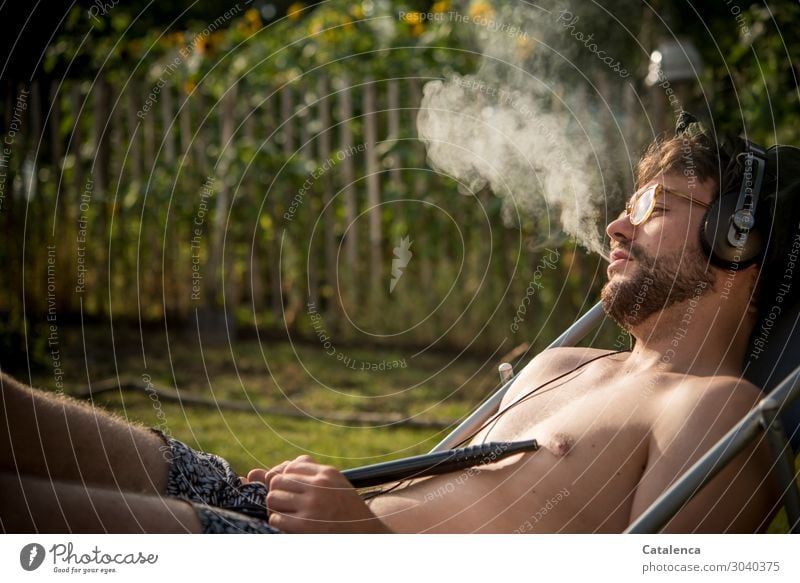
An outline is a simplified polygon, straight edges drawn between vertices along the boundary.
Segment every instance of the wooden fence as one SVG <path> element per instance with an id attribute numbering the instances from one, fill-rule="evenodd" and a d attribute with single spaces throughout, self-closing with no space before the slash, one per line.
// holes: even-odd
<path id="1" fill-rule="evenodd" d="M 445 343 L 456 346 L 489 347 L 508 335 L 508 326 L 517 311 L 541 253 L 528 251 L 519 231 L 502 227 L 499 200 L 486 190 L 470 198 L 457 194 L 453 182 L 427 169 L 424 147 L 416 138 L 415 122 L 425 79 L 318 78 L 304 77 L 274 88 L 233 85 L 217 96 L 202 86 L 180 86 L 163 77 L 155 81 L 139 77 L 60 81 L 5 88 L 4 116 L 6 136 L 17 112 L 20 127 L 5 159 L 4 212 L 7 269 L 3 276 L 4 289 L 24 290 L 24 295 L 0 297 L 0 310 L 10 313 L 24 305 L 29 314 L 87 315 L 137 319 L 187 318 L 197 309 L 225 310 L 262 328 L 291 329 L 314 335 L 310 312 L 324 313 L 326 331 L 350 339 Z M 584 258 L 568 250 L 562 259 L 573 273 L 567 282 L 557 269 L 544 275 L 549 286 L 536 301 L 562 300 L 576 309 L 585 301 L 585 284 L 573 275 L 591 269 Z M 400 270 L 405 279 L 390 293 L 393 260 L 404 236 L 411 240 L 411 261 Z M 574 314 L 534 318 L 557 330 Z M 23 111 L 16 107 L 22 95 L 28 101 Z M 531 332 L 544 334 L 530 317 Z"/>

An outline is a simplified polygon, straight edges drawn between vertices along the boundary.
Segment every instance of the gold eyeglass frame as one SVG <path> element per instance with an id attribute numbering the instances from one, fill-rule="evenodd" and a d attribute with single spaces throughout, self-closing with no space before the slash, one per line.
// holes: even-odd
<path id="1" fill-rule="evenodd" d="M 712 205 L 698 200 L 689 195 L 666 187 L 662 184 L 656 183 L 635 194 L 632 200 L 626 204 L 625 211 L 628 218 L 632 225 L 637 226 L 643 224 L 649 219 L 657 203 L 658 197 L 665 193 L 671 194 L 689 201 L 691 203 L 695 203 L 706 209 Z M 642 219 L 638 222 L 634 222 L 633 217 L 633 211 L 639 199 L 649 191 L 655 189 L 650 206 Z"/>

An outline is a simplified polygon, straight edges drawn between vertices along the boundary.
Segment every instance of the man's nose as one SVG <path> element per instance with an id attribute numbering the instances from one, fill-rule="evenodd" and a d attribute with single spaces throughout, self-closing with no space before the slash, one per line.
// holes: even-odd
<path id="1" fill-rule="evenodd" d="M 628 242 L 632 240 L 635 232 L 635 228 L 631 223 L 626 213 L 624 211 L 619 217 L 607 225 L 606 232 L 611 239 L 620 242 Z"/>

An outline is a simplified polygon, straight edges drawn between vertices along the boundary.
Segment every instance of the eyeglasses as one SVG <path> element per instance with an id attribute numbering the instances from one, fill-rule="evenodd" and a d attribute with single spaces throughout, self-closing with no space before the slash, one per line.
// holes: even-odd
<path id="1" fill-rule="evenodd" d="M 665 187 L 661 184 L 657 183 L 634 195 L 633 200 L 626 204 L 626 215 L 629 219 L 632 225 L 636 226 L 641 224 L 648 220 L 655 207 L 658 197 L 666 193 L 674 195 L 687 200 L 704 208 L 709 208 L 710 205 L 693 198 L 691 196 Z"/>

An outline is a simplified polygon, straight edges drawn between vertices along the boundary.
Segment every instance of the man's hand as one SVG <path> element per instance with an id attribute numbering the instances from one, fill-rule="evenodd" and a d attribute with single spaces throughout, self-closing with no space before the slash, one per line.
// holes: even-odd
<path id="1" fill-rule="evenodd" d="M 329 533 L 333 532 L 374 533 L 391 532 L 370 510 L 343 474 L 335 468 L 317 463 L 309 456 L 304 455 L 268 470 L 251 470 L 248 475 L 248 481 L 261 481 L 268 486 L 267 504 L 270 525 L 289 533 Z"/>

